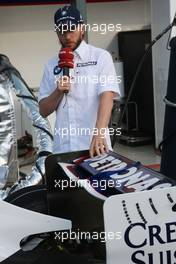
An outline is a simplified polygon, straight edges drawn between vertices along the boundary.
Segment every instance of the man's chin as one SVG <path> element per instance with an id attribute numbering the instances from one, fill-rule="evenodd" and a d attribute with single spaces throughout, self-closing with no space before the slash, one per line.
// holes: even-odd
<path id="1" fill-rule="evenodd" d="M 67 45 L 66 46 L 66 47 L 71 48 L 73 50 L 78 46 L 75 44 L 69 44 Z"/>
<path id="2" fill-rule="evenodd" d="M 63 45 L 62 41 L 61 43 L 63 47 L 66 47 L 71 48 L 73 51 L 77 49 L 77 48 L 80 44 L 82 41 L 82 39 L 76 43 L 67 43 Z"/>

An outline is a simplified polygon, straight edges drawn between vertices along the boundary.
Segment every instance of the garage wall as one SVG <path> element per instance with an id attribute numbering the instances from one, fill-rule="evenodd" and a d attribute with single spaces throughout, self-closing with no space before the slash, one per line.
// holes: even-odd
<path id="1" fill-rule="evenodd" d="M 93 4 L 88 4 L 88 21 L 99 24 L 99 25 L 104 23 L 111 24 L 111 23 L 116 24 L 122 24 L 121 28 L 123 31 L 130 30 L 136 30 L 145 28 L 150 26 L 150 0 L 142 0 L 138 1 L 128 1 L 115 3 Z M 118 52 L 117 40 L 117 36 L 115 32 L 109 32 L 105 35 L 95 32 L 89 32 L 89 42 L 100 47 L 105 48 L 112 52 L 113 50 L 116 54 L 118 58 L 117 50 Z M 97 15 L 97 10 L 99 10 L 99 15 Z"/>
<path id="2" fill-rule="evenodd" d="M 53 14 L 61 5 L 43 5 L 38 6 L 28 6 L 0 7 L 0 53 L 6 54 L 21 73 L 30 87 L 38 87 L 42 76 L 43 68 L 44 63 L 51 57 L 55 55 L 59 51 L 58 42 L 55 34 L 53 31 Z M 150 0 L 134 0 L 134 1 L 98 3 L 87 4 L 88 22 L 90 24 L 99 23 L 97 24 L 107 23 L 122 24 L 122 30 L 129 30 L 145 28 L 150 24 Z M 95 32 L 89 32 L 89 42 L 94 45 L 107 49 L 111 52 L 115 52 L 114 56 L 118 57 L 118 52 L 116 32 L 109 32 L 106 34 L 102 34 Z"/>

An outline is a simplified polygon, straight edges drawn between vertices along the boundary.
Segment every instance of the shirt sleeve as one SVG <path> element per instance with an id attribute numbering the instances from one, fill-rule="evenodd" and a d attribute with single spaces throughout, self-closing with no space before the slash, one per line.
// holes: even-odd
<path id="1" fill-rule="evenodd" d="M 40 83 L 38 98 L 38 102 L 44 98 L 47 97 L 53 92 L 55 88 L 55 84 L 53 79 L 51 78 L 51 74 L 49 70 L 48 65 L 45 65 L 44 71 L 42 79 Z"/>
<path id="2" fill-rule="evenodd" d="M 104 52 L 103 56 L 102 54 L 99 60 L 99 68 L 100 66 L 99 76 L 98 95 L 106 91 L 111 91 L 115 93 L 115 97 L 118 97 L 116 96 L 120 95 L 119 82 L 120 80 L 116 73 L 112 57 L 109 52 L 105 51 Z"/>

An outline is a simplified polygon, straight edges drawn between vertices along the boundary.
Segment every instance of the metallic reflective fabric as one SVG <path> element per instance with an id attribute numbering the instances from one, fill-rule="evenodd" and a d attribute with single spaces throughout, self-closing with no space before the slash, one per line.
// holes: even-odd
<path id="1" fill-rule="evenodd" d="M 11 188 L 0 190 L 0 194 L 0 199 L 5 199 L 7 195 L 19 189 L 29 186 L 36 185 L 40 183 L 45 172 L 45 168 L 44 164 L 46 157 L 46 155 L 39 156 L 41 152 L 48 152 L 52 153 L 53 143 L 51 128 L 49 122 L 40 115 L 38 103 L 35 97 L 30 90 L 20 75 L 16 70 L 10 63 L 7 57 L 3 55 L 0 55 L 0 189 L 1 189 L 5 186 L 7 182 L 7 178 L 11 177 L 11 172 L 10 168 L 12 162 L 16 164 L 16 168 L 12 171 L 16 174 L 16 181 Z M 19 179 L 18 173 L 17 150 L 16 126 L 15 121 L 14 107 L 12 95 L 13 90 L 20 99 L 20 101 L 26 111 L 34 126 L 35 133 L 37 140 L 37 157 L 34 165 L 30 174 L 23 179 Z"/>
<path id="2" fill-rule="evenodd" d="M 5 185 L 7 181 L 10 177 L 13 181 L 18 179 L 18 171 L 17 150 L 16 127 L 15 120 L 15 116 L 13 100 L 12 95 L 12 88 L 13 86 L 11 82 L 8 80 L 4 74 L 1 74 L 0 77 L 0 188 L 2 189 Z"/>

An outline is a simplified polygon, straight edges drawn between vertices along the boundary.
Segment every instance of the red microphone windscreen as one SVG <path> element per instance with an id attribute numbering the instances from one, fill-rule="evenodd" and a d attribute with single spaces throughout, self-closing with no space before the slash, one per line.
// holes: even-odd
<path id="1" fill-rule="evenodd" d="M 59 67 L 61 68 L 65 67 L 72 68 L 74 67 L 74 63 L 73 61 L 74 55 L 72 49 L 68 48 L 63 48 L 60 50 L 59 57 L 60 61 L 59 62 Z"/>
<path id="2" fill-rule="evenodd" d="M 64 61 L 59 61 L 59 66 L 58 64 L 59 68 L 69 67 L 67 68 L 74 68 L 74 63 L 72 61 L 68 60 L 62 60 Z"/>

